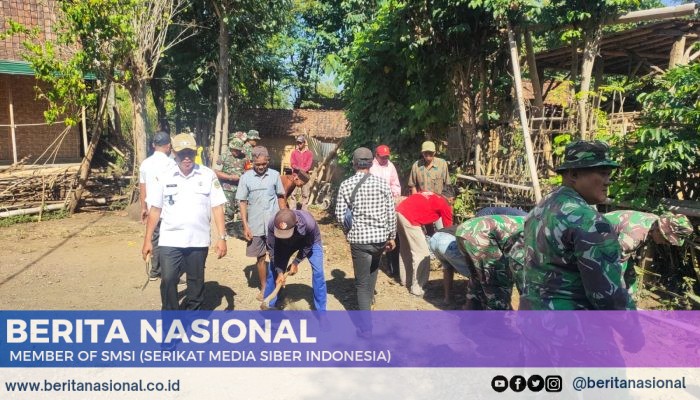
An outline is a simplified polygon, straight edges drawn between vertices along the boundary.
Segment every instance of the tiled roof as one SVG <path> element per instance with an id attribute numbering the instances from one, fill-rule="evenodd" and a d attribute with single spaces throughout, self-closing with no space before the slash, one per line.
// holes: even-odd
<path id="1" fill-rule="evenodd" d="M 324 110 L 302 109 L 289 110 L 281 109 L 247 109 L 240 112 L 235 124 L 237 129 L 244 130 L 254 129 L 259 131 L 262 136 L 294 136 L 303 134 L 322 139 L 340 139 L 349 135 L 344 110 Z"/>
<path id="2" fill-rule="evenodd" d="M 4 31 L 9 28 L 9 20 L 17 22 L 28 28 L 38 28 L 38 40 L 43 41 L 56 38 L 51 28 L 55 24 L 57 7 L 55 0 L 2 0 L 0 3 L 0 30 Z M 4 40 L 0 40 L 0 60 L 5 60 L 22 61 L 22 41 L 28 38 L 26 35 L 15 35 Z"/>

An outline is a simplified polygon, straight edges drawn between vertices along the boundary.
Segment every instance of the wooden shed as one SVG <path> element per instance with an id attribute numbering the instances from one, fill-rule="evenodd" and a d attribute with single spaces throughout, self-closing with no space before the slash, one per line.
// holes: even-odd
<path id="1" fill-rule="evenodd" d="M 268 148 L 271 156 L 271 166 L 276 169 L 288 165 L 289 156 L 295 145 L 295 137 L 299 135 L 305 135 L 310 138 L 313 143 L 315 156 L 315 162 L 320 162 L 323 157 L 328 154 L 339 144 L 341 140 L 349 135 L 344 110 L 334 110 L 296 109 L 292 110 L 280 109 L 248 109 L 242 111 L 236 119 L 236 130 L 246 131 L 253 129 L 259 131 L 261 138 L 259 144 Z"/>

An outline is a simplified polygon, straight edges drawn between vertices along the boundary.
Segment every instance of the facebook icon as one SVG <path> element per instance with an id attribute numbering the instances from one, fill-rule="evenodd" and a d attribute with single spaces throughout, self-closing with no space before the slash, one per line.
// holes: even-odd
<path id="1" fill-rule="evenodd" d="M 525 379 L 523 376 L 515 375 L 510 380 L 510 389 L 515 392 L 521 392 L 524 390 L 526 386 Z"/>

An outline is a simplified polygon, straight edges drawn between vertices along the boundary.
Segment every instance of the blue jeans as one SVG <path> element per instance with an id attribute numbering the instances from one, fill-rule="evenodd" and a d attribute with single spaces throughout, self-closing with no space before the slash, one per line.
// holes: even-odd
<path id="1" fill-rule="evenodd" d="M 314 296 L 314 306 L 316 311 L 325 311 L 327 304 L 327 293 L 323 267 L 323 250 L 322 245 L 317 243 L 312 246 L 311 252 L 308 258 L 312 268 L 312 285 Z M 294 252 L 287 254 L 283 254 L 275 253 L 274 258 L 274 263 L 268 263 L 267 283 L 264 294 L 265 297 L 272 293 L 275 287 L 275 283 L 277 278 L 277 269 L 286 270 L 289 260 Z M 274 297 L 270 302 L 270 306 L 274 306 L 278 297 Z"/>
<path id="2" fill-rule="evenodd" d="M 434 255 L 440 261 L 444 268 L 451 267 L 463 276 L 469 277 L 470 273 L 467 264 L 466 256 L 459 251 L 455 236 L 445 232 L 436 232 L 431 238 L 429 242 L 429 246 Z"/>

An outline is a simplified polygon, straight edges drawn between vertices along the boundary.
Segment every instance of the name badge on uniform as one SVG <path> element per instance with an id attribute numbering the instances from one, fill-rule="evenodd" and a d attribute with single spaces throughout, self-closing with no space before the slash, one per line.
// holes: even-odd
<path id="1" fill-rule="evenodd" d="M 170 206 L 174 205 L 173 193 L 168 195 L 165 195 L 165 197 L 167 202 Z M 166 188 L 177 188 L 178 185 L 176 184 L 166 184 Z"/>

